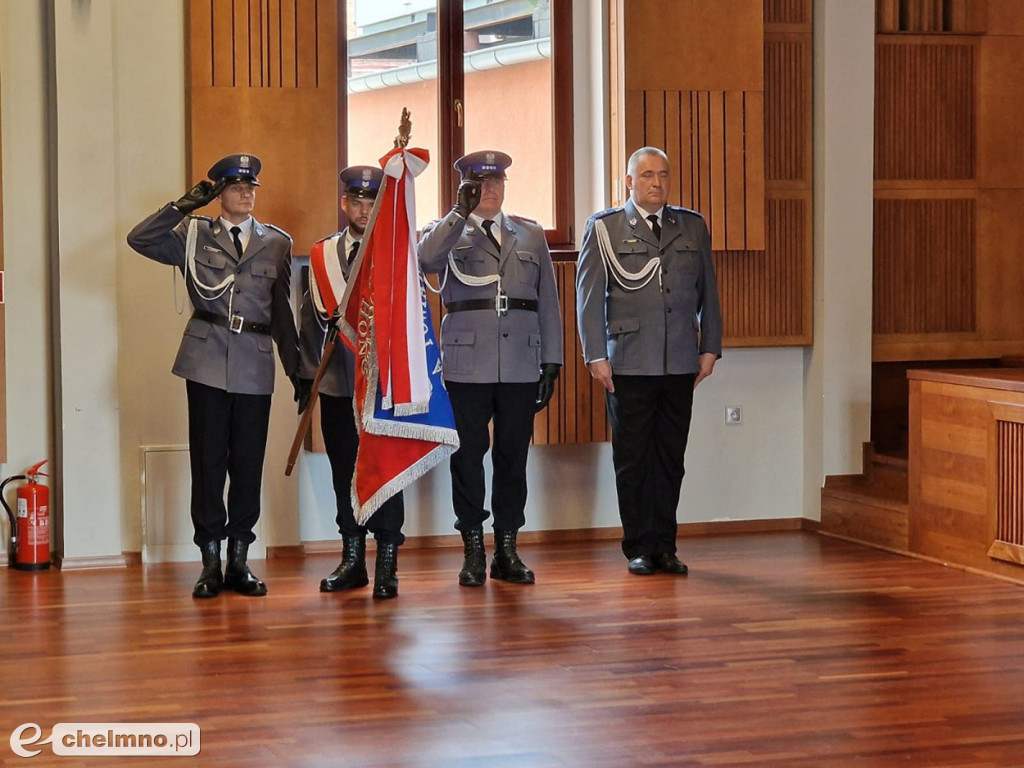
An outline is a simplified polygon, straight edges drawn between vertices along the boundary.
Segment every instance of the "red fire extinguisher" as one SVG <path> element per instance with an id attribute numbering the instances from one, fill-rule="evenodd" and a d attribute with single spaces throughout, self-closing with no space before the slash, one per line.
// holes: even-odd
<path id="1" fill-rule="evenodd" d="M 48 460 L 43 460 L 27 470 L 26 474 L 9 477 L 0 484 L 0 500 L 10 519 L 11 539 L 9 551 L 10 565 L 14 568 L 22 570 L 42 570 L 50 567 L 50 527 L 48 498 L 49 490 L 47 486 L 39 483 L 38 478 L 47 475 L 38 470 Z M 12 511 L 3 495 L 4 489 L 9 482 L 25 479 L 29 481 L 17 490 L 17 516 Z"/>

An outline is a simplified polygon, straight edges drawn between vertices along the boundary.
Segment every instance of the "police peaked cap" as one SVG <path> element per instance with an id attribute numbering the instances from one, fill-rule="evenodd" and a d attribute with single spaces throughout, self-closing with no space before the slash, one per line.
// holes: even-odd
<path id="1" fill-rule="evenodd" d="M 454 168 L 460 172 L 462 178 L 467 178 L 471 174 L 477 177 L 490 177 L 505 178 L 505 171 L 512 163 L 511 157 L 507 153 L 491 150 L 485 150 L 467 154 L 455 161 Z"/>
<path id="2" fill-rule="evenodd" d="M 228 183 L 234 183 L 241 182 L 259 186 L 258 175 L 261 169 L 261 161 L 256 155 L 242 153 L 227 156 L 216 162 L 208 171 L 208 176 L 214 183 L 222 180 Z"/>
<path id="3" fill-rule="evenodd" d="M 346 195 L 351 195 L 356 197 L 375 198 L 383 181 L 383 171 L 377 167 L 358 165 L 348 167 L 341 171 L 340 179 L 344 186 Z"/>

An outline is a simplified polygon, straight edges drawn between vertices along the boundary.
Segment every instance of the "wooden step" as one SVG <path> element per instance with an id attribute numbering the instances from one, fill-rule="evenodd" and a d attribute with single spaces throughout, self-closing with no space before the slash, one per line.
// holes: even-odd
<path id="1" fill-rule="evenodd" d="M 902 498 L 884 486 L 864 484 L 856 481 L 860 476 L 854 476 L 848 483 L 837 482 L 838 478 L 828 477 L 829 483 L 821 491 L 821 531 L 864 543 L 904 552 L 908 551 L 908 506 L 904 487 Z"/>

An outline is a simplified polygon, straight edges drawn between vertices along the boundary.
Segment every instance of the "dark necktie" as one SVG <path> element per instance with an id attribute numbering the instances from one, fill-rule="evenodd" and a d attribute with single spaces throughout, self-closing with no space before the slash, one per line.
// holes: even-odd
<path id="1" fill-rule="evenodd" d="M 359 249 L 360 241 L 353 241 L 348 256 L 348 264 L 351 265 L 355 258 Z"/>
<path id="2" fill-rule="evenodd" d="M 651 227 L 654 235 L 656 239 L 660 241 L 661 235 L 661 227 L 657 215 L 653 214 L 646 217 L 651 223 Z"/>
<path id="3" fill-rule="evenodd" d="M 240 260 L 243 254 L 243 248 L 240 238 L 241 229 L 237 226 L 232 226 L 230 230 L 237 255 Z"/>
<path id="4" fill-rule="evenodd" d="M 501 247 L 492 231 L 492 227 L 496 223 L 492 220 L 484 220 L 482 223 L 487 237 L 494 246 L 500 255 Z"/>

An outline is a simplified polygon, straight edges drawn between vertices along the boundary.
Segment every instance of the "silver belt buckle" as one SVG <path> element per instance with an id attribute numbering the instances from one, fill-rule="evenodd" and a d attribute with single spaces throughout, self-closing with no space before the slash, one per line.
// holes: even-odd
<path id="1" fill-rule="evenodd" d="M 244 317 L 235 313 L 231 318 L 229 326 L 230 331 L 237 334 L 241 333 L 243 329 Z"/>
<path id="2" fill-rule="evenodd" d="M 508 311 L 508 296 L 502 292 L 498 292 L 495 297 L 495 310 L 498 315 L 506 315 Z"/>

